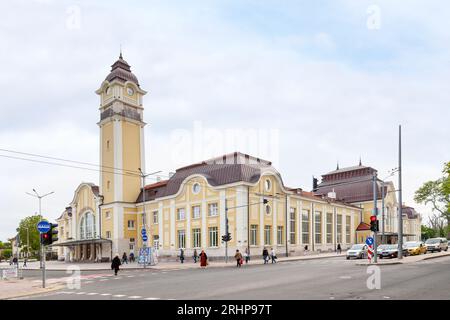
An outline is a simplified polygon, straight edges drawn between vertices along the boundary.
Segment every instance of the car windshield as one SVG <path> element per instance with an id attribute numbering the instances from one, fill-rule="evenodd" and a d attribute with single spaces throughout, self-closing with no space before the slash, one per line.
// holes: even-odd
<path id="1" fill-rule="evenodd" d="M 398 245 L 389 245 L 388 244 L 387 249 L 391 250 L 396 249 L 398 249 Z"/>
<path id="2" fill-rule="evenodd" d="M 433 244 L 438 243 L 441 241 L 438 239 L 428 239 L 426 242 L 426 244 Z"/>
<path id="3" fill-rule="evenodd" d="M 377 249 L 382 250 L 386 249 L 389 245 L 383 244 L 384 245 L 379 245 Z"/>
<path id="4" fill-rule="evenodd" d="M 365 246 L 362 244 L 356 244 L 352 246 L 351 249 L 352 250 L 360 250 Z"/>
<path id="5" fill-rule="evenodd" d="M 420 244 L 417 242 L 409 242 L 405 244 L 407 248 L 410 248 L 419 247 Z"/>

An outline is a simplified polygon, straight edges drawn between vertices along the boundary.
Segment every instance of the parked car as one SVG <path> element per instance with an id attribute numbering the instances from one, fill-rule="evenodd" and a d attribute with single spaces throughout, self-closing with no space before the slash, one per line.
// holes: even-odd
<path id="1" fill-rule="evenodd" d="M 431 239 L 427 239 L 425 243 L 427 250 L 428 251 L 433 252 L 438 251 L 436 252 L 441 252 L 442 250 L 447 251 L 448 249 L 448 240 L 444 238 L 429 238 Z"/>
<path id="2" fill-rule="evenodd" d="M 378 256 L 381 258 L 397 258 L 398 256 L 398 252 L 399 248 L 398 244 L 392 244 L 394 245 L 389 245 L 382 250 L 380 255 Z M 407 256 L 408 255 L 408 251 L 406 247 L 403 247 L 403 251 L 402 249 L 403 256 Z"/>
<path id="3" fill-rule="evenodd" d="M 361 259 L 367 257 L 367 250 L 368 248 L 366 244 L 354 244 L 346 253 L 346 259 L 354 258 Z"/>
<path id="4" fill-rule="evenodd" d="M 405 245 L 410 255 L 415 255 L 426 254 L 427 250 L 427 248 L 423 242 L 421 241 L 408 241 L 410 242 L 406 242 Z"/>
<path id="5" fill-rule="evenodd" d="M 383 250 L 387 249 L 389 245 L 390 244 L 381 244 L 377 246 L 377 256 L 380 257 Z"/>

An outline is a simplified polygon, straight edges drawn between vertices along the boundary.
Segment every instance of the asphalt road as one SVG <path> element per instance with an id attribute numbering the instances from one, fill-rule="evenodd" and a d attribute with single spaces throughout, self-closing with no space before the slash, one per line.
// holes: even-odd
<path id="1" fill-rule="evenodd" d="M 78 300 L 91 299 L 146 299 L 150 300 L 163 299 L 248 299 L 266 300 L 291 299 L 450 299 L 450 257 L 438 258 L 410 264 L 390 265 L 380 266 L 381 289 L 369 289 L 366 284 L 369 277 L 366 266 L 356 266 L 354 260 L 349 261 L 342 258 L 286 262 L 276 264 L 245 266 L 240 269 L 232 267 L 165 271 L 145 270 L 131 270 L 121 271 L 117 277 L 106 271 L 93 271 L 81 273 L 81 287 L 77 289 L 66 288 L 42 295 L 32 296 L 20 299 L 74 299 Z M 48 273 L 50 280 L 68 276 L 63 272 L 52 272 Z M 27 277 L 35 277 L 31 270 Z M 39 279 L 39 272 L 36 272 L 36 279 Z"/>

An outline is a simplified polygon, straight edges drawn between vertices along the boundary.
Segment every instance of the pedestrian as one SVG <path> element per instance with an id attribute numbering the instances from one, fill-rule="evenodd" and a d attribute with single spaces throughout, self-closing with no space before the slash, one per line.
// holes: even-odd
<path id="1" fill-rule="evenodd" d="M 242 254 L 240 253 L 238 249 L 236 249 L 236 253 L 234 257 L 235 257 L 237 263 L 237 267 L 241 267 L 243 260 Z"/>
<path id="2" fill-rule="evenodd" d="M 23 267 L 27 267 L 27 257 L 24 257 L 24 260 Z"/>
<path id="3" fill-rule="evenodd" d="M 271 247 L 271 252 L 270 257 L 271 255 L 272 264 L 275 263 L 277 263 L 276 258 L 277 260 L 277 257 L 274 249 L 272 248 Z"/>
<path id="4" fill-rule="evenodd" d="M 246 264 L 248 264 L 249 260 L 250 260 L 250 256 L 248 248 L 246 248 L 245 251 L 244 255 Z"/>
<path id="5" fill-rule="evenodd" d="M 180 251 L 179 258 L 181 263 L 183 264 L 184 262 L 184 251 L 181 247 L 180 249 Z"/>
<path id="6" fill-rule="evenodd" d="M 199 256 L 200 258 L 200 266 L 205 269 L 208 264 L 207 258 L 208 259 L 207 255 L 204 250 L 202 250 Z"/>
<path id="7" fill-rule="evenodd" d="M 339 242 L 337 245 L 337 253 L 340 254 L 341 254 L 341 246 Z"/>
<path id="8" fill-rule="evenodd" d="M 264 247 L 263 252 L 264 265 L 265 264 L 267 264 L 268 263 L 269 255 L 267 248 Z"/>
<path id="9" fill-rule="evenodd" d="M 114 273 L 116 277 L 119 270 L 119 266 L 121 265 L 121 262 L 118 254 L 117 253 L 112 261 L 111 268 L 111 269 L 114 270 Z"/>
<path id="10" fill-rule="evenodd" d="M 13 264 L 16 265 L 17 264 L 18 266 L 18 259 L 19 258 L 15 257 L 13 259 Z"/>
<path id="11" fill-rule="evenodd" d="M 133 262 L 135 262 L 134 254 L 135 253 L 131 252 L 130 251 L 129 258 L 130 263 Z"/>
<path id="12" fill-rule="evenodd" d="M 122 264 L 126 263 L 127 264 L 128 264 L 128 260 L 127 255 L 124 251 L 122 258 Z"/>
<path id="13" fill-rule="evenodd" d="M 194 263 L 196 263 L 198 259 L 198 254 L 196 249 L 194 249 L 193 257 L 194 261 Z"/>
<path id="14" fill-rule="evenodd" d="M 305 245 L 304 250 L 305 252 L 308 251 L 308 245 Z"/>

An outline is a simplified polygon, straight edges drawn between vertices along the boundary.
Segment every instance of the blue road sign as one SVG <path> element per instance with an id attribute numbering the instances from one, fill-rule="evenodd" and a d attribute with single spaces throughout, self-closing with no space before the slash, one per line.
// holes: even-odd
<path id="1" fill-rule="evenodd" d="M 143 235 L 142 238 L 143 241 L 147 241 L 148 239 L 147 235 Z"/>
<path id="2" fill-rule="evenodd" d="M 40 233 L 45 233 L 49 231 L 51 227 L 49 222 L 42 220 L 44 221 L 40 221 L 37 225 L 37 228 Z"/>
<path id="3" fill-rule="evenodd" d="M 146 230 L 144 227 L 141 231 L 142 236 L 146 235 Z"/>
<path id="4" fill-rule="evenodd" d="M 366 240 L 366 244 L 369 245 L 373 245 L 374 241 L 375 240 L 371 237 L 367 237 Z"/>

